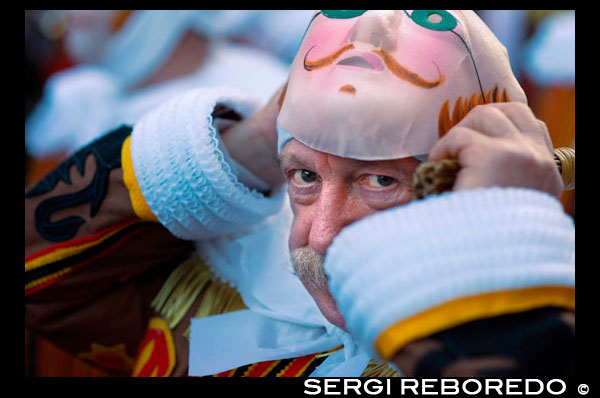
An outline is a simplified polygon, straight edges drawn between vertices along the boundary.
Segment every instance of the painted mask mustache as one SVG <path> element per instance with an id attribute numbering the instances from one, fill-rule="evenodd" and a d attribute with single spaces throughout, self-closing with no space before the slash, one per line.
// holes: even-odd
<path id="1" fill-rule="evenodd" d="M 428 81 L 424 79 L 417 74 L 404 67 L 399 63 L 394 58 L 389 52 L 382 48 L 371 51 L 380 57 L 386 66 L 396 77 L 409 82 L 417 86 L 425 88 L 433 88 L 443 83 L 445 78 L 441 73 L 438 67 L 434 64 L 438 71 L 439 76 L 437 80 L 433 81 Z M 308 55 L 315 46 L 310 48 L 305 55 L 303 62 L 304 70 L 311 71 L 326 67 L 334 63 L 341 55 L 350 50 L 354 49 L 354 44 L 347 44 L 335 52 L 324 57 L 314 60 L 308 60 Z"/>

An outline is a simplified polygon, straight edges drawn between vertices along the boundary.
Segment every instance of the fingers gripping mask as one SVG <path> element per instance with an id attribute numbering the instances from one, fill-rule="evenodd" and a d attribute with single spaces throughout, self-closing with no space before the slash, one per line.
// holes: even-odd
<path id="1" fill-rule="evenodd" d="M 278 120 L 279 150 L 291 137 L 314 149 L 343 157 L 365 160 L 383 160 L 428 154 L 434 143 L 477 104 L 505 101 L 526 102 L 526 97 L 511 70 L 506 49 L 473 11 L 417 10 L 366 11 L 362 10 L 322 10 L 313 15 L 292 65 Z"/>

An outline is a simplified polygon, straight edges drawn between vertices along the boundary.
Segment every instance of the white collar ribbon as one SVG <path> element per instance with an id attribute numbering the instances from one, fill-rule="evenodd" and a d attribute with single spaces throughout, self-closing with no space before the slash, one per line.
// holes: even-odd
<path id="1" fill-rule="evenodd" d="M 312 374 L 322 376 L 360 376 L 368 364 L 370 357 L 365 351 L 358 349 L 350 335 L 327 321 L 298 278 L 293 274 L 287 244 L 292 218 L 288 199 L 284 198 L 285 204 L 279 212 L 266 220 L 251 231 L 236 237 L 223 237 L 197 243 L 198 252 L 217 276 L 236 287 L 249 309 L 202 318 L 192 319 L 190 340 L 189 371 L 190 376 L 202 376 L 214 374 L 252 363 L 294 357 L 327 351 L 343 345 L 344 349 L 331 354 Z M 283 188 L 275 195 L 286 195 Z"/>

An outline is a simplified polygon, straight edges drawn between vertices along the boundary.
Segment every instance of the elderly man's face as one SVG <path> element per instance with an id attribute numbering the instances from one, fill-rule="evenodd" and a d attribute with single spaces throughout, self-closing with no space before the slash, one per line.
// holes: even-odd
<path id="1" fill-rule="evenodd" d="M 526 103 L 526 98 L 512 72 L 505 49 L 475 13 L 469 10 L 322 10 L 316 12 L 308 27 L 291 68 L 286 90 L 280 99 L 280 112 L 277 120 L 280 137 L 293 136 L 281 151 L 283 171 L 287 177 L 290 200 L 295 215 L 289 245 L 298 275 L 325 315 L 333 323 L 344 328 L 344 322 L 328 290 L 320 263 L 333 239 L 344 226 L 380 210 L 404 204 L 411 200 L 412 175 L 419 162 L 414 157 L 426 156 L 437 141 L 471 109 L 479 103 L 517 101 Z"/>
<path id="2" fill-rule="evenodd" d="M 289 242 L 289 248 L 295 264 L 296 272 L 326 318 L 335 325 L 344 328 L 345 324 L 328 289 L 322 273 L 321 262 L 334 238 L 345 226 L 377 211 L 408 203 L 412 198 L 412 176 L 420 161 L 413 158 L 379 161 L 362 161 L 339 157 L 314 150 L 295 140 L 291 140 L 284 147 L 280 155 L 282 169 L 287 181 L 289 195 L 294 216 Z"/>

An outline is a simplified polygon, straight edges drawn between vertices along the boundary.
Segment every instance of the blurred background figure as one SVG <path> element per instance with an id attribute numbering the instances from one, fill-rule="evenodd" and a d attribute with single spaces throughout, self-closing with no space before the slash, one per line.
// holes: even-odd
<path id="1" fill-rule="evenodd" d="M 61 39 L 64 34 L 66 24 L 64 22 L 65 18 L 62 11 L 47 11 L 25 10 L 25 120 L 42 97 L 44 83 L 48 77 L 57 72 L 73 65 L 64 52 Z M 25 181 L 26 185 L 31 172 L 31 159 L 28 155 L 26 144 L 25 153 Z M 40 164 L 33 168 L 46 168 Z M 51 165 L 56 162 L 50 161 Z"/>
<path id="2" fill-rule="evenodd" d="M 525 91 L 531 108 L 536 116 L 547 124 L 554 147 L 575 147 L 575 12 L 571 10 L 481 10 L 477 12 L 507 48 L 513 70 Z M 565 211 L 575 218 L 575 190 L 563 192 L 561 198 Z"/>
<path id="3" fill-rule="evenodd" d="M 25 140 L 26 152 L 32 159 L 27 170 L 26 184 L 39 180 L 64 157 L 122 123 L 133 123 L 148 110 L 178 93 L 199 86 L 226 86 L 239 89 L 265 101 L 285 82 L 288 66 L 292 59 L 313 11 L 229 10 L 84 10 L 64 11 L 46 10 L 26 13 L 26 58 L 35 56 L 34 64 L 43 65 L 39 78 L 44 86 L 38 104 L 26 111 Z M 47 47 L 53 62 L 53 69 L 48 74 L 47 60 L 40 61 L 39 49 L 43 44 Z M 40 39 L 34 39 L 31 32 L 36 32 Z"/>
<path id="4" fill-rule="evenodd" d="M 493 32 L 507 49 L 513 72 L 518 79 L 522 78 L 520 63 L 522 46 L 525 39 L 528 36 L 529 22 L 528 10 L 478 10 L 477 13 Z"/>
<path id="5" fill-rule="evenodd" d="M 531 100 L 531 106 L 537 116 L 547 124 L 555 147 L 566 146 L 575 148 L 575 11 L 564 11 L 563 12 L 551 14 L 541 20 L 534 34 L 525 43 L 523 54 L 523 67 L 525 78 L 530 84 Z M 575 217 L 575 191 L 564 191 L 561 198 L 565 211 Z"/>

